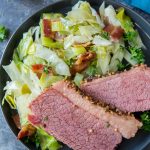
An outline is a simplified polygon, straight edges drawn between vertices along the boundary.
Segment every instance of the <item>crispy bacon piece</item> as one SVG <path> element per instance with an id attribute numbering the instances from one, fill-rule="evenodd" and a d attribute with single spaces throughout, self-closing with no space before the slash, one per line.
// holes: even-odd
<path id="1" fill-rule="evenodd" d="M 20 119 L 19 114 L 15 114 L 17 115 L 13 115 L 12 118 L 15 124 L 18 129 L 21 129 Z"/>
<path id="2" fill-rule="evenodd" d="M 44 65 L 42 64 L 34 64 L 36 65 L 32 65 L 32 71 L 37 74 L 38 77 L 40 78 L 42 74 L 44 69 Z"/>
<path id="3" fill-rule="evenodd" d="M 54 39 L 55 37 L 55 32 L 52 32 L 51 29 L 51 20 L 47 19 L 43 19 L 43 24 L 44 36 L 47 37 Z"/>
<path id="4" fill-rule="evenodd" d="M 30 124 L 26 124 L 28 125 L 23 126 L 18 134 L 17 139 L 20 139 L 27 136 L 31 136 L 36 132 L 36 128 L 32 125 Z"/>
<path id="5" fill-rule="evenodd" d="M 87 68 L 89 64 L 96 56 L 95 52 L 87 52 L 85 53 L 80 55 L 74 65 L 72 66 L 71 71 L 72 75 L 75 75 L 75 73 L 80 72 L 81 72 Z"/>
<path id="6" fill-rule="evenodd" d="M 36 65 L 32 65 L 32 71 L 36 73 L 39 72 L 37 73 L 41 72 L 39 73 L 43 72 L 44 66 L 43 64 L 34 64 Z"/>
<path id="7" fill-rule="evenodd" d="M 75 64 L 78 65 L 79 65 L 85 62 L 90 61 L 94 58 L 95 58 L 96 54 L 95 56 L 95 52 L 87 52 L 85 53 L 80 55 L 78 59 Z"/>
<path id="8" fill-rule="evenodd" d="M 47 73 L 45 74 L 49 74 L 53 75 L 53 72 L 51 68 L 43 65 L 44 64 L 34 64 L 36 65 L 32 65 L 32 71 L 37 74 L 38 77 L 40 78 L 43 72 Z"/>
<path id="9" fill-rule="evenodd" d="M 104 31 L 108 32 L 112 38 L 117 40 L 121 38 L 123 36 L 124 30 L 119 26 L 114 26 L 110 24 L 106 25 L 106 27 L 104 29 Z"/>

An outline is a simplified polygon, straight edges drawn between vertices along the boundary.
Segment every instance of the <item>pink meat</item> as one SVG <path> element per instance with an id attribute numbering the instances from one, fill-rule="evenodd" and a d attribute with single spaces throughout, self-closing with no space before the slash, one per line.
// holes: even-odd
<path id="1" fill-rule="evenodd" d="M 98 100 L 102 101 L 113 106 L 114 106 L 122 111 L 127 112 L 134 112 L 150 110 L 150 68 L 147 67 L 143 65 L 140 66 L 125 72 L 118 74 L 102 78 L 100 78 L 93 80 L 93 81 L 82 84 L 80 88 L 85 94 L 89 95 L 95 99 Z"/>
<path id="2" fill-rule="evenodd" d="M 74 105 L 78 106 L 84 110 L 89 112 L 89 113 L 93 115 L 97 118 L 106 122 L 116 130 L 120 132 L 122 136 L 128 139 L 135 136 L 136 133 L 139 127 L 140 128 L 142 125 L 142 123 L 141 123 L 132 116 L 126 115 L 119 115 L 116 113 L 111 111 L 107 111 L 106 108 L 96 105 L 93 104 L 88 100 L 80 94 L 74 90 L 75 89 L 70 86 L 71 85 L 70 82 L 68 82 L 60 81 L 53 85 L 54 86 L 52 87 L 61 93 L 71 101 Z"/>
<path id="3" fill-rule="evenodd" d="M 58 91 L 52 88 L 49 88 L 48 90 L 43 93 L 30 104 L 30 108 L 32 112 L 32 113 L 28 118 L 30 122 L 34 125 L 42 126 L 47 132 L 55 137 L 60 141 L 66 144 L 75 150 L 112 150 L 121 142 L 122 138 L 120 133 L 116 131 L 110 126 L 108 126 L 108 123 L 100 119 L 94 115 L 84 109 L 78 105 L 77 105 L 71 100 L 67 97 Z"/>

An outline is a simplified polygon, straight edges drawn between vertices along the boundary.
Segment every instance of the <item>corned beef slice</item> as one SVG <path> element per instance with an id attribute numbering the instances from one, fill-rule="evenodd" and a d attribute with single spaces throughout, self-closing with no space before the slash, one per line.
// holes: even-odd
<path id="1" fill-rule="evenodd" d="M 127 138 L 128 139 L 135 136 L 135 135 L 137 131 L 142 125 L 139 121 L 134 118 L 134 117 L 126 115 L 118 115 L 117 113 L 110 111 L 109 113 L 106 108 L 96 105 L 92 104 L 87 98 L 88 97 L 84 97 L 80 94 L 76 92 L 74 88 L 72 88 L 70 82 L 67 82 L 61 81 L 59 82 L 58 82 L 52 87 L 61 93 L 66 97 L 75 105 L 95 116 L 97 118 L 106 122 L 113 127 L 113 128 L 121 133 L 123 137 Z"/>
<path id="2" fill-rule="evenodd" d="M 134 136 L 138 129 L 142 124 L 137 120 L 133 117 L 123 115 L 121 116 L 113 112 L 109 112 L 104 108 L 100 106 L 92 104 L 89 100 L 82 96 L 78 93 L 71 87 L 69 82 L 60 81 L 51 88 L 46 91 L 30 104 L 31 109 L 33 114 L 29 116 L 29 120 L 32 124 L 39 125 L 43 126 L 48 133 L 53 135 L 59 140 L 65 143 L 69 146 L 74 149 L 89 149 L 110 150 L 114 148 L 117 144 L 121 142 L 121 135 L 126 138 L 130 138 Z"/>
<path id="3" fill-rule="evenodd" d="M 29 119 L 32 124 L 38 125 L 44 127 L 47 132 L 55 137 L 75 150 L 113 150 L 116 146 L 117 144 L 121 142 L 121 134 L 118 132 L 114 131 L 114 129 L 105 122 L 101 120 L 87 111 L 86 111 L 79 106 L 75 104 L 69 99 L 56 90 L 52 88 L 49 88 L 48 90 L 43 93 L 35 100 L 30 104 L 30 108 L 31 108 L 33 114 L 29 115 Z"/>
<path id="4" fill-rule="evenodd" d="M 119 74 L 114 75 L 93 80 L 93 81 L 85 83 L 82 84 L 80 88 L 85 94 L 89 95 L 94 99 L 102 101 L 113 106 L 114 106 L 122 111 L 127 112 L 136 112 L 141 111 L 150 110 L 150 68 L 146 67 L 144 64 L 140 66 L 132 69 Z"/>

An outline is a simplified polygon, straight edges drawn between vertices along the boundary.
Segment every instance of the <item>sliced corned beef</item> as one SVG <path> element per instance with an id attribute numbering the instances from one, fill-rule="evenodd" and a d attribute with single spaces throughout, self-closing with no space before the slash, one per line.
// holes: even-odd
<path id="1" fill-rule="evenodd" d="M 47 132 L 55 137 L 75 150 L 113 150 L 116 146 L 116 145 L 120 143 L 122 138 L 120 133 L 116 131 L 106 122 L 105 122 L 98 117 L 92 114 L 88 111 L 84 109 L 79 105 L 74 103 L 73 100 L 71 100 L 60 92 L 55 89 L 51 88 L 48 89 L 48 90 L 43 93 L 30 104 L 30 107 L 33 114 L 29 116 L 29 120 L 32 124 L 42 126 Z M 72 95 L 74 95 L 75 91 L 73 91 Z"/>
<path id="2" fill-rule="evenodd" d="M 93 81 L 82 84 L 80 88 L 85 94 L 90 95 L 94 99 L 102 101 L 113 106 L 114 106 L 122 111 L 127 112 L 136 112 L 141 111 L 150 110 L 150 68 L 143 65 L 142 65 L 127 71 L 114 75 L 93 80 Z"/>
<path id="3" fill-rule="evenodd" d="M 124 137 L 128 139 L 135 136 L 136 133 L 139 127 L 140 128 L 142 125 L 142 124 L 132 116 L 126 115 L 119 115 L 116 113 L 112 111 L 109 111 L 105 108 L 104 107 L 93 104 L 86 98 L 88 97 L 83 97 L 82 95 L 75 91 L 75 89 L 71 87 L 72 85 L 68 82 L 60 81 L 53 85 L 53 88 L 60 92 L 61 93 L 66 97 L 76 106 L 77 106 L 93 115 L 97 118 L 106 122 L 116 130 L 120 132 L 122 135 Z"/>

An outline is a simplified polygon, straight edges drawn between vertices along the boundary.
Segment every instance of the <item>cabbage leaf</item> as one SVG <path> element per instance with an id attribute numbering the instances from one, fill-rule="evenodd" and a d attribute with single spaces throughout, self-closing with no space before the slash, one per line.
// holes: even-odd
<path id="1" fill-rule="evenodd" d="M 70 76 L 70 71 L 68 65 L 62 60 L 64 59 L 59 58 L 55 52 L 47 48 L 42 46 L 43 45 L 37 44 L 36 45 L 36 51 L 35 56 L 43 59 L 47 61 L 50 66 L 53 67 L 57 74 L 66 76 Z"/>
<path id="2" fill-rule="evenodd" d="M 74 83 L 79 87 L 84 77 L 82 74 L 78 73 L 77 72 L 74 79 Z"/>
<path id="3" fill-rule="evenodd" d="M 105 17 L 107 17 L 110 24 L 114 25 L 115 26 L 121 26 L 121 24 L 116 15 L 115 9 L 114 9 L 112 5 L 109 5 L 106 9 L 105 7 L 105 12 L 104 13 Z"/>
<path id="4" fill-rule="evenodd" d="M 103 47 L 99 46 L 98 48 L 97 46 L 97 58 L 98 56 L 97 61 L 97 68 L 100 74 L 101 72 L 104 76 L 109 70 L 109 66 L 110 60 L 111 57 L 110 54 L 107 50 L 106 47 Z"/>
<path id="5" fill-rule="evenodd" d="M 23 61 L 24 64 L 28 66 L 31 66 L 35 64 L 41 64 L 45 65 L 46 63 L 46 61 L 44 59 L 37 57 L 33 55 L 28 55 Z"/>
<path id="6" fill-rule="evenodd" d="M 66 50 L 64 50 L 64 53 L 67 60 L 69 60 L 75 57 L 80 55 L 81 54 L 85 53 L 86 51 L 86 49 L 82 46 L 75 46 L 77 47 L 72 47 Z"/>
<path id="7" fill-rule="evenodd" d="M 92 40 L 91 39 L 91 38 L 84 35 L 80 35 L 72 36 L 74 35 L 70 35 L 64 39 L 64 49 L 66 49 L 70 47 L 75 44 L 79 44 L 86 43 Z"/>
<path id="8" fill-rule="evenodd" d="M 23 126 L 28 123 L 29 123 L 28 120 L 28 114 L 32 113 L 31 112 L 30 108 L 29 110 L 29 105 L 33 100 L 34 98 L 35 100 L 36 96 L 32 94 L 23 94 L 25 95 L 21 95 L 16 98 L 16 102 L 17 110 L 19 114 L 21 126 Z"/>
<path id="9" fill-rule="evenodd" d="M 103 37 L 96 35 L 98 36 L 95 36 L 93 40 L 93 44 L 94 44 L 98 46 L 108 46 L 112 44 L 112 42 L 111 41 L 104 38 L 101 38 Z"/>
<path id="10" fill-rule="evenodd" d="M 63 79 L 65 79 L 61 76 L 54 76 L 44 73 L 43 73 L 40 79 L 40 84 L 43 88 L 44 89 L 49 87 L 54 83 Z"/>
<path id="11" fill-rule="evenodd" d="M 26 55 L 27 57 L 28 51 L 33 42 L 32 33 L 31 35 L 30 29 L 28 32 L 23 34 L 23 38 L 20 42 L 17 48 L 17 50 L 20 60 L 24 60 L 23 59 Z"/>

